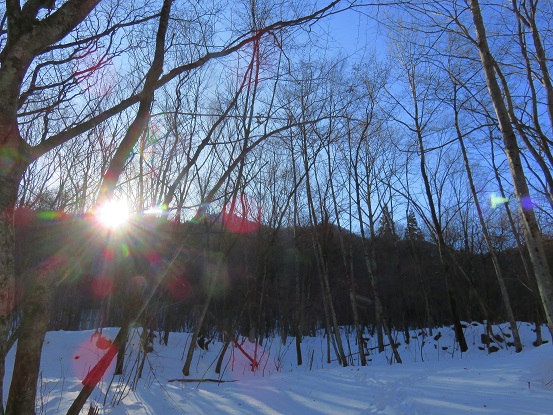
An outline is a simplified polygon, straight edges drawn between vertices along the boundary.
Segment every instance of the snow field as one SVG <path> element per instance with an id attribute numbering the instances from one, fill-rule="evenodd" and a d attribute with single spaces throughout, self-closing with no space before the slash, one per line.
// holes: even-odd
<path id="1" fill-rule="evenodd" d="M 284 344 L 280 338 L 265 339 L 260 347 L 246 338 L 237 339 L 240 345 L 229 347 L 223 362 L 222 375 L 215 374 L 215 366 L 222 344 L 214 338 L 207 351 L 197 348 L 188 381 L 181 383 L 183 360 L 190 337 L 188 333 L 171 333 L 168 346 L 159 345 L 159 334 L 154 340 L 154 351 L 146 356 L 142 379 L 137 379 L 140 329 L 134 330 L 127 351 L 125 375 L 113 377 L 113 362 L 90 399 L 101 407 L 100 414 L 118 415 L 187 414 L 283 414 L 389 414 L 523 414 L 532 415 L 553 413 L 553 349 L 550 342 L 537 348 L 532 345 L 535 339 L 534 326 L 527 323 L 519 323 L 525 351 L 518 354 L 505 344 L 509 339 L 508 324 L 494 326 L 494 333 L 502 336 L 493 343 L 499 350 L 490 354 L 483 348 L 480 337 L 485 327 L 479 323 L 464 324 L 469 351 L 462 354 L 455 345 L 453 329 L 447 327 L 433 330 L 432 337 L 421 330 L 412 330 L 410 343 L 406 345 L 402 332 L 395 335 L 404 364 L 390 364 L 391 351 L 389 346 L 382 355 L 376 352 L 376 339 L 370 336 L 367 347 L 371 350 L 369 365 L 361 368 L 356 353 L 355 337 L 351 330 L 342 334 L 351 366 L 340 367 L 333 354 L 329 365 L 326 356 L 326 338 L 321 334 L 315 337 L 305 337 L 302 342 L 303 366 L 296 365 L 295 338 L 289 336 Z M 94 335 L 94 331 L 68 332 L 49 332 L 44 343 L 36 414 L 64 414 L 82 387 L 81 381 L 105 351 L 106 341 L 116 336 L 117 328 L 103 329 L 103 338 Z M 7 357 L 6 388 L 10 382 L 15 352 L 15 346 Z M 252 371 L 251 358 L 258 362 L 256 370 Z M 225 383 L 210 382 L 206 379 L 223 379 Z M 547 330 L 543 327 L 544 338 L 548 339 Z"/>

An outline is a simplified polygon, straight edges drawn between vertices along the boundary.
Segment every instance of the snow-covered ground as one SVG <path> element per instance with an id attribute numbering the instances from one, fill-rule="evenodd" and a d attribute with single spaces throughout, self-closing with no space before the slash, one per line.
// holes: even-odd
<path id="1" fill-rule="evenodd" d="M 333 357 L 331 364 L 326 364 L 326 340 L 322 336 L 304 338 L 302 344 L 304 363 L 299 368 L 296 364 L 295 338 L 288 338 L 285 344 L 278 338 L 257 347 L 247 339 L 239 339 L 241 345 L 230 347 L 224 359 L 222 376 L 215 374 L 216 361 L 222 344 L 216 341 L 210 344 L 208 351 L 197 348 L 189 379 L 204 379 L 204 381 L 181 382 L 183 358 L 189 335 L 181 333 L 171 334 L 168 346 L 162 346 L 156 337 L 153 352 L 147 355 L 142 379 L 134 380 L 138 365 L 136 357 L 138 348 L 130 346 L 124 377 L 113 377 L 113 363 L 90 399 L 101 407 L 99 413 L 112 415 L 193 414 L 435 414 L 553 414 L 553 348 L 550 342 L 538 348 L 531 346 L 536 337 L 531 324 L 519 323 L 525 349 L 517 354 L 503 342 L 496 343 L 499 351 L 489 354 L 482 347 L 480 336 L 484 331 L 484 326 L 474 323 L 466 325 L 465 333 L 470 349 L 462 355 L 455 346 L 452 328 L 435 329 L 432 336 L 423 335 L 421 331 L 413 331 L 410 344 L 406 345 L 402 334 L 398 335 L 399 349 L 404 364 L 390 364 L 390 347 L 383 355 L 371 350 L 370 365 L 363 367 L 358 365 L 353 334 L 343 336 L 347 353 L 351 353 L 354 366 L 340 367 Z M 49 332 L 44 345 L 36 414 L 64 414 L 82 387 L 81 382 L 88 371 L 105 351 L 105 347 L 92 330 L 79 332 Z M 10 351 L 7 362 L 6 385 L 10 384 L 15 348 Z M 508 341 L 507 325 L 496 326 L 494 331 Z M 114 337 L 117 329 L 105 329 L 102 334 L 108 339 Z M 250 358 L 260 363 L 252 373 Z M 219 378 L 233 382 L 217 383 L 206 380 Z M 375 338 L 370 338 L 369 348 L 376 347 Z M 135 331 L 134 344 L 138 344 L 138 331 Z"/>

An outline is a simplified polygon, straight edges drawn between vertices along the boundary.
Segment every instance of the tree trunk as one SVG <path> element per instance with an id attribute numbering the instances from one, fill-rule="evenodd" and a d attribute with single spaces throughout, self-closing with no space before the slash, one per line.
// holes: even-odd
<path id="1" fill-rule="evenodd" d="M 334 339 L 332 330 L 331 325 L 331 314 L 330 307 L 329 303 L 331 299 L 327 296 L 327 292 L 324 280 L 322 268 L 323 265 L 320 264 L 321 260 L 317 250 L 315 241 L 313 241 L 314 249 L 314 254 L 316 258 L 317 264 L 317 274 L 319 277 L 320 286 L 322 301 L 323 299 L 325 329 L 327 337 L 327 363 L 330 364 L 331 362 L 330 349 L 331 342 L 338 360 L 339 360 L 341 364 L 341 354 Z"/>
<path id="2" fill-rule="evenodd" d="M 541 321 L 536 321 L 535 324 L 536 339 L 533 345 L 536 347 L 542 346 L 541 345 L 545 342 L 543 342 L 541 326 L 542 325 Z"/>
<path id="3" fill-rule="evenodd" d="M 363 242 L 366 265 L 374 295 L 376 319 L 377 320 L 378 342 L 378 347 L 379 353 L 384 352 L 384 348 L 383 333 L 386 334 L 395 359 L 397 363 L 402 363 L 402 360 L 396 347 L 391 332 L 390 328 L 386 322 L 385 315 L 381 299 L 378 277 L 375 273 L 373 264 L 375 264 L 373 248 L 369 248 L 366 240 L 363 236 Z"/>
<path id="4" fill-rule="evenodd" d="M 114 372 L 114 375 L 123 375 L 123 370 L 125 358 L 125 352 L 129 334 L 129 325 L 127 319 L 123 319 L 123 324 L 120 330 L 121 334 L 121 341 L 117 351 L 117 357 L 116 364 Z"/>
<path id="5" fill-rule="evenodd" d="M 6 414 L 25 414 L 28 409 L 34 414 L 36 387 L 39 370 L 42 344 L 47 329 L 51 298 L 48 287 L 52 278 L 51 269 L 46 263 L 37 270 L 37 279 L 38 283 L 24 308 L 23 319 L 19 328 L 18 343 L 14 371 L 6 405 Z M 16 307 L 15 300 L 15 212 L 19 182 L 26 166 L 19 160 L 0 160 L 0 361 L 0 409 L 4 413 L 3 398 L 3 384 L 5 372 L 5 357 L 9 351 L 8 344 L 9 333 L 12 326 L 12 318 Z M 44 291 L 44 300 L 40 296 L 40 291 Z M 23 368 L 18 368 L 18 363 L 22 364 Z"/>
<path id="6" fill-rule="evenodd" d="M 221 260 L 218 259 L 212 270 L 206 267 L 206 272 L 210 275 L 206 276 L 209 280 L 207 296 L 206 297 L 199 316 L 198 317 L 191 339 L 186 356 L 185 362 L 182 369 L 183 376 L 189 376 L 194 352 L 199 335 L 209 308 L 214 291 L 218 273 L 221 272 Z M 208 255 L 207 248 L 205 254 Z"/>
<path id="7" fill-rule="evenodd" d="M 156 35 L 156 42 L 155 51 L 151 65 L 146 75 L 142 93 L 143 97 L 140 101 L 138 110 L 134 119 L 128 128 L 125 135 L 119 144 L 102 179 L 102 182 L 98 199 L 101 202 L 112 197 L 116 187 L 117 182 L 122 173 L 135 145 L 144 132 L 148 124 L 150 115 L 150 111 L 154 98 L 154 93 L 156 89 L 155 83 L 163 72 L 163 68 L 165 56 L 165 41 L 173 0 L 163 0 Z"/>
<path id="8" fill-rule="evenodd" d="M 19 180 L 19 175 L 4 171 L 3 167 L 0 163 L 0 280 L 0 413 L 3 413 L 4 408 L 3 401 L 3 383 L 5 367 L 5 358 L 8 352 L 7 343 L 8 338 L 12 325 L 12 318 L 15 307 L 15 242 L 14 209 L 17 198 L 17 192 Z"/>
<path id="9" fill-rule="evenodd" d="M 302 282 L 304 281 L 300 276 L 300 259 L 299 250 L 298 219 L 299 208 L 298 205 L 298 193 L 296 190 L 293 195 L 293 241 L 294 245 L 295 283 L 295 317 L 296 327 L 295 340 L 297 363 L 299 367 L 303 362 L 301 346 L 303 332 L 304 306 L 304 291 Z M 293 179 L 295 186 L 299 186 L 299 183 L 296 166 L 296 162 L 293 150 L 291 152 L 291 162 L 293 174 Z"/>
<path id="10" fill-rule="evenodd" d="M 380 298 L 377 276 L 374 274 L 375 270 L 375 262 L 374 258 L 371 254 L 371 249 L 367 240 L 363 215 L 363 210 L 361 206 L 361 188 L 358 167 L 358 160 L 360 147 L 359 143 L 354 161 L 352 161 L 353 167 L 353 177 L 355 185 L 355 193 L 356 197 L 355 202 L 357 210 L 359 224 L 363 246 L 364 257 L 367 271 L 373 292 L 376 329 L 377 335 L 378 349 L 379 353 L 384 352 L 383 325 L 383 310 Z M 371 244 L 374 243 L 374 221 L 372 205 L 371 206 L 370 197 L 367 201 L 368 205 L 368 215 L 371 238 Z M 365 177 L 369 177 L 368 170 Z"/>
<path id="11" fill-rule="evenodd" d="M 426 286 L 424 282 L 420 268 L 420 261 L 419 256 L 416 251 L 414 240 L 410 236 L 409 241 L 410 250 L 413 258 L 415 268 L 415 272 L 417 276 L 418 280 L 418 284 L 423 297 L 425 314 L 426 324 L 425 326 L 428 328 L 429 335 L 433 335 L 432 334 L 434 323 L 431 313 L 430 304 L 428 293 Z"/>
<path id="12" fill-rule="evenodd" d="M 303 333 L 303 312 L 304 306 L 302 291 L 303 293 L 300 277 L 299 261 L 300 259 L 298 253 L 297 255 L 298 250 L 296 249 L 295 262 L 296 267 L 295 272 L 295 315 L 296 327 L 295 340 L 297 363 L 298 366 L 302 365 L 303 361 L 302 356 L 301 345 Z M 294 244 L 297 248 L 297 244 L 296 229 L 294 229 Z M 297 226 L 294 223 L 294 228 Z"/>
<path id="13" fill-rule="evenodd" d="M 216 364 L 215 373 L 220 374 L 224 357 L 232 339 L 232 335 L 230 334 L 226 334 L 225 337 L 225 341 L 222 349 L 220 353 Z"/>
<path id="14" fill-rule="evenodd" d="M 460 318 L 457 305 L 456 297 L 453 291 L 448 289 L 448 298 L 454 324 L 454 329 L 457 341 L 459 345 L 461 352 L 467 352 L 468 348 L 464 334 L 463 328 L 460 322 Z"/>
<path id="15" fill-rule="evenodd" d="M 42 347 L 48 326 L 53 295 L 52 283 L 63 271 L 66 261 L 62 256 L 56 256 L 45 260 L 34 272 L 32 277 L 34 281 L 25 301 L 24 312 L 19 331 L 18 342 L 11 385 L 6 408 L 6 415 L 34 414 L 38 374 L 40 370 L 41 354 Z"/>
<path id="16" fill-rule="evenodd" d="M 341 333 L 339 327 L 332 297 L 329 283 L 328 264 L 324 263 L 323 266 L 323 271 L 321 275 L 324 287 L 325 293 L 322 295 L 326 296 L 328 302 L 333 331 L 334 337 L 338 351 L 337 357 L 340 363 L 343 367 L 349 366 L 348 365 L 342 342 Z"/>

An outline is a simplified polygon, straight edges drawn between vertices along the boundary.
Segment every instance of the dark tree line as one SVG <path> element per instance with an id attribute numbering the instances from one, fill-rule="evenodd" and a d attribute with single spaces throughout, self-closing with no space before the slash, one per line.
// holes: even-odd
<path id="1" fill-rule="evenodd" d="M 89 250 L 80 259 L 78 267 L 69 271 L 55 291 L 49 326 L 50 330 L 73 330 L 120 326 L 125 323 L 126 308 L 130 308 L 141 324 L 158 332 L 192 331 L 196 327 L 199 310 L 207 299 L 211 268 L 206 264 L 224 252 L 216 250 L 227 243 L 223 267 L 213 288 L 214 292 L 201 332 L 207 336 L 224 336 L 224 332 L 232 330 L 235 336 L 250 336 L 261 341 L 272 336 L 294 337 L 298 331 L 296 315 L 302 315 L 301 336 L 309 336 L 324 328 L 324 312 L 318 280 L 315 255 L 311 241 L 313 234 L 325 234 L 324 254 L 329 270 L 331 290 L 339 325 L 353 325 L 346 273 L 340 252 L 339 230 L 333 225 L 297 228 L 295 237 L 290 228 L 274 229 L 263 227 L 255 231 L 238 235 L 229 231 L 215 218 L 208 228 L 205 223 L 175 223 L 160 219 L 135 219 L 127 235 L 109 236 L 107 231 L 97 231 L 93 218 L 67 217 L 60 219 L 31 219 L 17 228 L 18 239 L 22 241 L 16 258 L 23 275 L 60 250 L 67 241 L 85 239 L 90 241 Z M 383 305 L 391 330 L 400 331 L 415 328 L 436 327 L 453 324 L 443 294 L 445 288 L 437 246 L 423 239 L 418 228 L 408 227 L 401 238 L 384 231 L 374 242 Z M 463 321 L 482 321 L 487 317 L 498 323 L 506 320 L 498 285 L 493 273 L 493 263 L 488 253 L 455 251 L 454 255 L 474 284 L 477 291 L 485 297 L 489 315 L 483 315 L 476 299 L 458 274 L 452 281 Z M 543 322 L 539 308 L 523 278 L 524 270 L 521 258 L 509 249 L 498 253 L 498 258 L 506 273 L 509 291 L 518 293 L 512 301 L 517 320 Z M 352 269 L 347 271 L 356 275 L 356 289 L 360 323 L 373 332 L 376 322 L 372 306 L 374 295 L 366 270 L 361 238 L 342 229 L 342 236 L 351 248 Z M 301 285 L 301 308 L 297 308 L 295 293 L 298 278 Z M 264 258 L 265 244 L 274 232 L 269 259 Z M 101 238 L 108 238 L 110 242 L 103 244 Z M 148 300 L 146 295 L 152 292 L 154 297 Z M 263 290 L 259 284 L 266 277 Z M 211 247 L 206 249 L 207 238 Z"/>

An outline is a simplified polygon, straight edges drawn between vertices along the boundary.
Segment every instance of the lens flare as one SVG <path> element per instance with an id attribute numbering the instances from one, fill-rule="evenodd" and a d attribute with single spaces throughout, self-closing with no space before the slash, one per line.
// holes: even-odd
<path id="1" fill-rule="evenodd" d="M 494 209 L 503 204 L 508 203 L 508 199 L 504 197 L 496 195 L 497 194 L 493 193 L 492 194 L 490 198 L 491 207 Z"/>
<path id="2" fill-rule="evenodd" d="M 144 214 L 147 215 L 161 215 L 165 213 L 167 209 L 167 206 L 165 205 L 159 205 L 161 206 L 157 206 L 151 207 L 143 211 Z"/>
<path id="3" fill-rule="evenodd" d="M 107 229 L 114 230 L 121 228 L 125 224 L 126 224 L 130 216 L 128 207 L 126 203 L 122 201 L 116 201 L 112 200 L 106 202 L 97 208 L 95 212 L 96 217 L 100 224 Z"/>
<path id="4" fill-rule="evenodd" d="M 533 210 L 536 205 L 530 196 L 525 196 L 521 198 L 520 202 L 524 210 Z"/>
<path id="5" fill-rule="evenodd" d="M 92 293 L 95 298 L 101 299 L 105 298 L 110 295 L 111 295 L 114 289 L 114 285 L 112 281 L 109 277 L 105 276 L 101 276 L 94 279 L 91 283 L 91 287 Z"/>
<path id="6" fill-rule="evenodd" d="M 230 232 L 238 234 L 244 234 L 256 232 L 260 227 L 260 209 L 254 201 L 246 196 L 242 196 L 233 200 L 225 205 L 222 214 L 222 222 L 226 229 Z"/>

